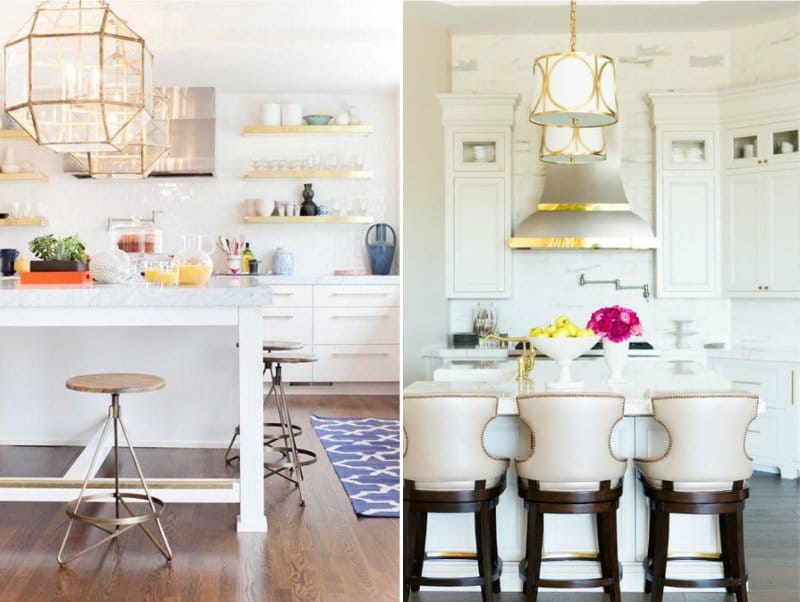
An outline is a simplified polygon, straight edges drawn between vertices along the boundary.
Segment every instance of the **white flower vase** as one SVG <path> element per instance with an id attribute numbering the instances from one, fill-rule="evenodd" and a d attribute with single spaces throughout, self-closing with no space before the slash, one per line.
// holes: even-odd
<path id="1" fill-rule="evenodd" d="M 626 362 L 628 358 L 629 344 L 628 340 L 617 343 L 610 341 L 607 337 L 603 339 L 603 355 L 610 372 L 607 383 L 612 384 L 621 384 L 625 382 L 623 371 Z"/>

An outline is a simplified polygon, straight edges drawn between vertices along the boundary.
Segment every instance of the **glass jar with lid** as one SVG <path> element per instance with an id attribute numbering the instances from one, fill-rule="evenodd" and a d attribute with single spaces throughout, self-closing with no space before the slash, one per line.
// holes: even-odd
<path id="1" fill-rule="evenodd" d="M 163 250 L 163 231 L 150 221 L 145 221 L 134 216 L 130 221 L 122 221 L 110 227 L 109 232 L 111 247 L 132 254 L 161 254 Z"/>

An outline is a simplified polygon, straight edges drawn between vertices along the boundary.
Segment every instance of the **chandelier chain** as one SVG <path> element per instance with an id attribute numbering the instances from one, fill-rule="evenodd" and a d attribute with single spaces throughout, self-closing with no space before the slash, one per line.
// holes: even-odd
<path id="1" fill-rule="evenodd" d="M 576 22 L 576 0 L 570 0 L 570 44 L 571 52 L 575 52 L 576 50 L 577 25 Z"/>

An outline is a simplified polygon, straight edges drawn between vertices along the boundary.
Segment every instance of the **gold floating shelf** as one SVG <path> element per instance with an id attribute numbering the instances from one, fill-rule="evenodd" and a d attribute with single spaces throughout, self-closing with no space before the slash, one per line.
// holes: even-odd
<path id="1" fill-rule="evenodd" d="M 312 224 L 316 223 L 331 224 L 373 224 L 376 218 L 369 216 L 321 215 L 323 216 L 245 216 L 244 221 L 245 224 Z"/>
<path id="2" fill-rule="evenodd" d="M 369 179 L 373 177 L 373 171 L 351 170 L 274 170 L 255 170 L 245 172 L 244 179 L 309 179 L 316 178 L 339 179 Z"/>
<path id="3" fill-rule="evenodd" d="M 47 175 L 37 172 L 21 172 L 17 173 L 0 173 L 0 181 L 32 182 L 48 182 L 49 180 Z"/>
<path id="4" fill-rule="evenodd" d="M 7 139 L 24 139 L 33 140 L 24 130 L 20 129 L 0 129 L 0 138 Z"/>
<path id="5" fill-rule="evenodd" d="M 278 125 L 248 125 L 243 128 L 243 135 L 247 136 L 258 135 L 297 134 L 328 134 L 351 135 L 368 135 L 374 132 L 373 126 L 369 125 L 302 125 L 288 126 Z"/>
<path id="6" fill-rule="evenodd" d="M 41 227 L 49 225 L 46 218 L 37 217 L 27 218 L 18 218 L 8 217 L 10 218 L 0 219 L 0 227 L 9 226 L 39 226 Z"/>

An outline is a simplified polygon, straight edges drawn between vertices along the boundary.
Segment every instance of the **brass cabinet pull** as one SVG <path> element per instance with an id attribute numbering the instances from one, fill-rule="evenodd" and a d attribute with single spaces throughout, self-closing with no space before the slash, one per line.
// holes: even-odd
<path id="1" fill-rule="evenodd" d="M 265 319 L 281 319 L 283 320 L 292 319 L 296 316 L 290 315 L 266 315 L 262 317 Z"/>
<path id="2" fill-rule="evenodd" d="M 794 405 L 795 401 L 795 371 L 793 368 L 791 371 L 791 405 Z"/>
<path id="3" fill-rule="evenodd" d="M 760 430 L 748 429 L 747 430 L 748 433 L 753 433 L 760 434 L 761 432 Z"/>
<path id="4" fill-rule="evenodd" d="M 292 296 L 296 293 L 292 292 L 288 292 L 276 291 L 272 293 L 274 297 L 275 296 Z"/>
<path id="5" fill-rule="evenodd" d="M 330 294 L 330 296 L 386 296 L 390 293 L 384 292 L 335 292 Z"/>
<path id="6" fill-rule="evenodd" d="M 766 285 L 764 286 L 764 290 L 768 290 L 769 287 Z"/>
<path id="7" fill-rule="evenodd" d="M 750 385 L 758 386 L 762 385 L 762 382 L 758 381 L 735 380 L 734 380 L 730 381 L 735 384 Z"/>
<path id="8" fill-rule="evenodd" d="M 381 315 L 330 315 L 331 319 L 371 319 L 384 320 L 390 317 L 387 315 L 383 314 Z"/>
<path id="9" fill-rule="evenodd" d="M 335 352 L 330 355 L 335 356 L 388 356 L 391 354 L 387 352 Z"/>

